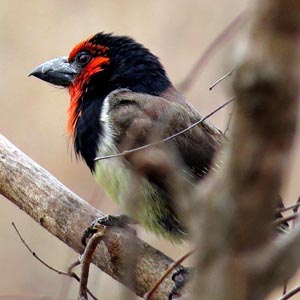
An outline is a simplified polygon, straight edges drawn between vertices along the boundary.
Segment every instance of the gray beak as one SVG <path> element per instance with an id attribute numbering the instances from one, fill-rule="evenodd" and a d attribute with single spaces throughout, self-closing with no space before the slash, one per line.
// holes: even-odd
<path id="1" fill-rule="evenodd" d="M 62 57 L 58 58 L 55 58 L 40 65 L 31 72 L 28 76 L 34 76 L 44 81 L 57 85 L 65 87 L 69 86 L 71 84 L 78 73 L 78 70 L 71 64 L 67 61 L 67 57 Z"/>

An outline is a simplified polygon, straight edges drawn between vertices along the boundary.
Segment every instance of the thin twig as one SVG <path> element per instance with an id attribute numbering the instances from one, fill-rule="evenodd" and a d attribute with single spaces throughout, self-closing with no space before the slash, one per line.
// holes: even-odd
<path id="1" fill-rule="evenodd" d="M 287 291 L 287 287 L 286 289 L 287 284 L 286 282 L 284 293 L 283 291 L 283 297 L 288 297 L 282 299 L 287 299 L 291 297 L 297 293 L 299 292 L 299 288 L 300 286 L 297 287 L 288 292 Z M 292 205 L 286 208 L 289 209 L 293 209 L 293 212 L 296 213 L 297 213 L 300 205 L 300 197 L 297 198 L 296 204 Z M 294 219 L 292 223 L 292 228 L 294 228 L 296 224 L 296 220 L 298 219 Z M 281 300 L 281 298 L 279 299 Z"/>
<path id="2" fill-rule="evenodd" d="M 281 297 L 280 296 L 279 300 L 286 300 L 292 297 L 299 292 L 300 292 L 300 285 L 297 286 L 285 294 Z"/>
<path id="3" fill-rule="evenodd" d="M 186 259 L 190 256 L 196 251 L 194 250 L 192 250 L 190 251 L 181 257 L 177 260 L 171 265 L 169 267 L 161 277 L 153 286 L 147 294 L 146 293 L 145 300 L 150 300 L 154 293 L 160 285 L 170 273 Z"/>
<path id="4" fill-rule="evenodd" d="M 300 291 L 300 285 L 293 289 L 288 292 L 286 292 L 287 288 L 287 282 L 284 286 L 283 295 L 280 299 L 280 300 L 284 300 L 289 298 L 293 296 Z M 297 214 L 300 204 L 300 198 L 299 196 L 295 204 L 285 208 L 280 208 L 282 209 L 278 212 L 283 212 L 288 210 L 293 209 L 293 211 L 296 215 Z M 296 224 L 296 219 L 297 218 L 293 219 L 292 228 L 294 228 Z"/>
<path id="5" fill-rule="evenodd" d="M 297 203 L 290 206 L 280 208 L 276 209 L 276 213 L 280 213 L 285 212 L 289 210 L 293 209 L 293 212 L 296 213 L 300 205 L 300 202 L 297 202 Z"/>
<path id="6" fill-rule="evenodd" d="M 80 282 L 80 279 L 76 273 L 72 272 L 72 269 L 79 264 L 81 263 L 79 262 L 81 261 L 77 260 L 69 267 L 67 272 L 62 271 L 57 269 L 53 267 L 48 264 L 37 255 L 30 247 L 23 238 L 21 234 L 16 226 L 14 222 L 12 222 L 12 225 L 15 230 L 21 241 L 32 255 L 42 264 L 49 269 L 57 273 L 57 274 L 67 276 L 73 278 L 79 282 Z M 92 293 L 88 288 L 87 292 L 94 300 L 98 300 Z"/>
<path id="7" fill-rule="evenodd" d="M 79 265 L 81 264 L 81 262 L 80 258 L 77 258 L 75 262 L 74 262 L 70 265 L 69 266 L 67 270 L 67 273 L 70 274 L 72 273 L 74 268 Z"/>
<path id="8" fill-rule="evenodd" d="M 93 257 L 94 251 L 104 235 L 105 229 L 99 228 L 97 233 L 94 234 L 89 240 L 83 254 L 81 259 L 82 267 L 80 283 L 79 295 L 78 299 L 81 300 L 87 300 L 88 298 L 87 293 L 88 295 L 88 288 L 87 288 L 89 272 L 89 268 Z"/>
<path id="9" fill-rule="evenodd" d="M 69 276 L 69 274 L 67 272 L 61 271 L 57 269 L 54 268 L 48 264 L 37 255 L 29 246 L 26 242 L 21 235 L 19 231 L 13 221 L 12 224 L 12 225 L 17 233 L 20 239 L 25 246 L 32 255 L 41 263 L 46 267 L 51 270 L 59 274 L 60 275 L 64 275 Z"/>
<path id="10" fill-rule="evenodd" d="M 123 151 L 123 152 L 111 155 L 105 156 L 96 157 L 94 160 L 95 161 L 103 160 L 118 157 L 127 155 L 137 151 L 145 149 L 149 147 L 155 146 L 162 143 L 166 142 L 190 130 L 198 125 L 202 123 L 217 112 L 235 100 L 234 96 L 227 101 L 205 116 L 200 119 L 200 120 L 196 122 L 184 129 L 166 138 L 150 144 L 146 144 L 146 145 L 129 150 Z"/>
<path id="11" fill-rule="evenodd" d="M 223 43 L 227 41 L 229 37 L 233 35 L 236 31 L 240 29 L 240 25 L 246 21 L 248 12 L 244 11 L 235 18 L 212 42 L 200 57 L 184 80 L 178 85 L 178 89 L 182 92 L 186 92 L 190 88 L 194 82 L 198 74 L 206 63 L 207 63 L 209 59 L 212 55 L 219 47 Z"/>
<path id="12" fill-rule="evenodd" d="M 297 213 L 300 205 L 300 196 L 299 196 L 296 202 L 296 206 L 293 208 L 293 212 L 296 213 Z M 299 221 L 298 219 L 294 219 L 292 223 L 292 228 L 294 228 L 297 224 Z"/>
<path id="13" fill-rule="evenodd" d="M 293 208 L 294 213 L 297 213 L 298 210 L 300 205 L 300 196 L 299 196 L 296 203 L 294 210 Z"/>
<path id="14" fill-rule="evenodd" d="M 234 107 L 229 114 L 229 115 L 226 127 L 224 132 L 224 136 L 227 137 L 230 127 L 233 114 Z"/>
<path id="15" fill-rule="evenodd" d="M 235 69 L 231 69 L 231 70 L 216 81 L 209 87 L 210 92 L 216 85 L 217 85 L 225 79 L 230 76 L 231 76 L 234 70 Z"/>
<path id="16" fill-rule="evenodd" d="M 297 213 L 295 213 L 289 216 L 276 219 L 273 223 L 274 226 L 277 226 L 283 223 L 293 220 L 294 220 L 300 215 Z"/>
<path id="17" fill-rule="evenodd" d="M 288 282 L 287 282 L 283 285 L 283 289 L 282 296 L 284 296 L 287 292 L 287 286 Z"/>

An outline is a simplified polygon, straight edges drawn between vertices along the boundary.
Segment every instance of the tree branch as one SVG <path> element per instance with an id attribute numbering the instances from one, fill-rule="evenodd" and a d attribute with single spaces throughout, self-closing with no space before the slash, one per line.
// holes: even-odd
<path id="1" fill-rule="evenodd" d="M 231 94 L 237 98 L 230 141 L 222 153 L 222 169 L 217 173 L 213 174 L 198 186 L 198 195 L 194 200 L 184 204 L 197 245 L 197 274 L 194 286 L 193 299 L 219 299 L 226 300 L 263 299 L 272 289 L 294 273 L 296 268 L 287 262 L 288 269 L 283 268 L 283 254 L 299 253 L 299 234 L 296 233 L 282 241 L 282 247 L 275 247 L 272 223 L 284 174 L 287 169 L 287 162 L 296 128 L 298 109 L 300 54 L 300 1 L 262 0 L 256 2 L 256 10 L 252 12 L 249 27 L 237 46 L 233 57 L 235 69 Z M 271 271 L 276 271 L 276 278 L 269 276 Z M 262 263 L 268 256 L 273 259 L 267 263 Z M 262 282 L 262 273 L 266 276 Z M 299 264 L 299 259 L 292 262 Z"/>
<path id="2" fill-rule="evenodd" d="M 81 239 L 84 229 L 96 218 L 104 215 L 72 192 L 45 170 L 10 143 L 7 139 L 0 135 L 0 193 L 29 215 L 42 226 L 78 253 L 82 253 L 83 249 Z M 136 250 L 137 257 L 135 269 L 135 284 L 130 286 L 138 296 L 143 296 L 173 262 L 170 258 L 124 230 L 120 228 L 108 228 L 103 239 L 104 243 L 99 244 L 93 258 L 93 263 L 116 280 L 126 284 L 125 271 L 122 265 L 126 264 L 126 260 L 130 254 L 128 243 L 136 241 Z M 165 299 L 173 284 L 169 276 L 152 297 L 157 300 Z"/>

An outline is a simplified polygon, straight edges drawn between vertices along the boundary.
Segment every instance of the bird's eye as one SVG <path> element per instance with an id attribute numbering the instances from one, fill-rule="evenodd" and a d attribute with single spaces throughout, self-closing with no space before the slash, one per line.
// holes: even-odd
<path id="1" fill-rule="evenodd" d="M 78 53 L 75 59 L 77 63 L 81 65 L 82 66 L 83 66 L 87 65 L 90 61 L 92 57 L 90 53 L 86 52 L 80 52 L 82 53 Z"/>

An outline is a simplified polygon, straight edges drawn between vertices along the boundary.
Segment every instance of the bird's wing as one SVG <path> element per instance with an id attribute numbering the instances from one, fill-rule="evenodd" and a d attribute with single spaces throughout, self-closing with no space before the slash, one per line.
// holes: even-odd
<path id="1" fill-rule="evenodd" d="M 120 151 L 128 150 L 134 148 L 153 142 L 153 139 L 163 139 L 175 134 L 191 125 L 201 119 L 201 116 L 190 106 L 183 103 L 177 103 L 171 102 L 163 98 L 149 95 L 134 93 L 130 91 L 119 91 L 113 93 L 110 98 L 110 105 L 111 119 L 117 129 L 116 136 Z M 187 131 L 168 142 L 175 146 L 180 158 L 190 170 L 192 175 L 196 178 L 201 178 L 210 168 L 212 161 L 216 152 L 225 138 L 221 132 L 211 124 L 207 122 L 203 122 L 192 129 Z M 163 189 L 164 188 L 153 175 L 149 180 Z M 278 213 L 275 217 L 275 219 L 282 217 L 282 213 Z M 283 222 L 283 226 L 286 230 L 288 224 Z"/>
<path id="2" fill-rule="evenodd" d="M 149 95 L 136 93 L 126 90 L 121 90 L 112 93 L 108 96 L 109 104 L 109 113 L 111 121 L 114 126 L 116 143 L 117 143 L 119 152 L 139 147 L 159 139 L 163 139 L 175 134 L 200 120 L 201 116 L 192 108 L 184 103 L 177 103 L 171 102 L 163 98 Z M 222 133 L 209 123 L 203 122 L 192 129 L 167 142 L 175 147 L 181 159 L 196 177 L 200 177 L 207 172 L 209 168 L 215 153 L 223 139 Z"/>

